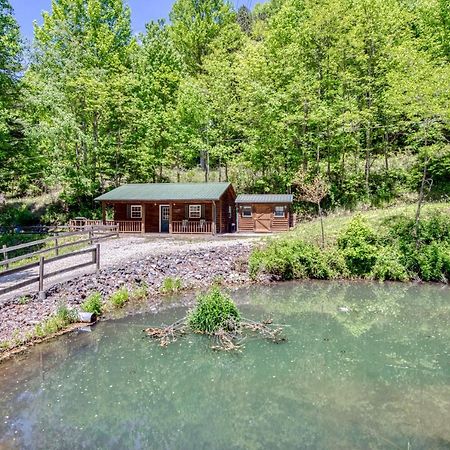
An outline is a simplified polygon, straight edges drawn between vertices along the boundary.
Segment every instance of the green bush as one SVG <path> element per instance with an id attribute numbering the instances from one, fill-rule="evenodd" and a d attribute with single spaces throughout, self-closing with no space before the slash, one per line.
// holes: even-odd
<path id="1" fill-rule="evenodd" d="M 383 248 L 378 251 L 375 263 L 370 274 L 370 277 L 381 281 L 387 280 L 398 281 L 407 281 L 410 277 L 406 268 L 402 262 L 402 256 L 397 248 L 389 246 Z"/>
<path id="2" fill-rule="evenodd" d="M 334 277 L 334 273 L 327 264 L 327 258 L 320 248 L 316 246 L 295 238 L 285 238 L 271 242 L 266 248 L 255 250 L 251 255 L 249 261 L 249 273 L 251 278 L 255 279 L 260 272 L 269 273 L 283 280 L 288 280 L 306 278 L 326 279 Z"/>
<path id="3" fill-rule="evenodd" d="M 377 254 L 377 238 L 374 231 L 363 217 L 358 214 L 351 221 L 345 229 L 340 234 L 338 238 L 338 247 L 341 251 L 346 263 L 347 268 L 352 275 L 363 276 L 370 273 L 376 262 Z"/>
<path id="4" fill-rule="evenodd" d="M 102 312 L 102 297 L 100 293 L 96 292 L 91 294 L 87 297 L 87 298 L 81 305 L 81 311 L 97 314 L 95 315 L 100 316 Z"/>
<path id="5" fill-rule="evenodd" d="M 111 295 L 109 300 L 110 300 L 111 305 L 115 308 L 122 308 L 128 301 L 130 297 L 129 290 L 128 292 L 127 288 L 123 287 Z"/>
<path id="6" fill-rule="evenodd" d="M 204 333 L 212 333 L 221 328 L 226 328 L 230 321 L 240 322 L 240 314 L 238 309 L 235 304 L 229 296 L 221 291 L 217 285 L 204 295 L 200 295 L 197 299 L 197 303 L 194 309 L 188 314 L 188 324 L 193 331 Z"/>

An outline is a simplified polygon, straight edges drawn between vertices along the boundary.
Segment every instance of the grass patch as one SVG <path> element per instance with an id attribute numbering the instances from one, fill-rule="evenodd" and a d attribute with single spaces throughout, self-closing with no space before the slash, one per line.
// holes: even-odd
<path id="1" fill-rule="evenodd" d="M 205 294 L 198 297 L 196 307 L 188 314 L 188 325 L 193 331 L 203 333 L 212 333 L 221 328 L 228 329 L 228 324 L 231 320 L 234 323 L 239 323 L 241 316 L 237 307 L 228 294 L 222 292 L 218 286 L 214 286 L 210 291 Z"/>
<path id="2" fill-rule="evenodd" d="M 175 294 L 182 290 L 182 282 L 180 278 L 176 277 L 166 277 L 162 282 L 161 286 L 160 287 L 160 293 L 167 295 L 168 294 Z"/>
<path id="3" fill-rule="evenodd" d="M 133 288 L 130 293 L 130 300 L 137 301 L 143 301 L 147 299 L 149 295 L 149 291 L 148 286 L 146 283 L 141 283 Z"/>
<path id="4" fill-rule="evenodd" d="M 55 314 L 53 315 L 41 324 L 38 324 L 35 328 L 34 332 L 34 336 L 41 338 L 58 332 L 65 328 L 69 325 L 78 321 L 78 315 L 76 311 L 67 307 L 67 305 L 61 304 L 58 308 Z"/>

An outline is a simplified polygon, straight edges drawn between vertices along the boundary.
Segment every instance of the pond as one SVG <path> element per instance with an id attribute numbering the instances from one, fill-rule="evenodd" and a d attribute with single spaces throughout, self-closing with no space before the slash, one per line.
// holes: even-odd
<path id="1" fill-rule="evenodd" d="M 157 314 L 145 313 L 99 324 L 89 332 L 79 332 L 36 347 L 23 356 L 0 365 L 0 449 L 283 449 L 450 449 L 450 289 L 437 285 L 305 282 L 241 288 L 232 292 L 246 317 L 260 319 L 270 316 L 278 323 L 284 324 L 288 342 L 278 345 L 259 339 L 247 339 L 243 353 L 233 354 L 211 351 L 208 339 L 202 336 L 187 336 L 163 349 L 142 334 L 143 327 L 171 322 L 185 315 L 185 308 L 173 307 Z"/>

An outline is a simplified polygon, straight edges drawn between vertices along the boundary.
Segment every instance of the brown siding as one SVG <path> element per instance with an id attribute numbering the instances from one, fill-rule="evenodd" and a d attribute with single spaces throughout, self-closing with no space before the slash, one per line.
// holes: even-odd
<path id="1" fill-rule="evenodd" d="M 242 217 L 242 209 L 240 204 L 239 211 L 239 218 L 238 223 L 239 231 L 244 232 L 272 232 L 289 231 L 290 214 L 290 209 L 289 205 L 273 204 L 251 204 L 252 208 L 252 217 L 248 218 Z M 286 213 L 284 218 L 278 217 L 274 217 L 274 210 L 275 206 L 286 206 Z"/>
<path id="2" fill-rule="evenodd" d="M 231 232 L 231 225 L 232 223 L 236 224 L 235 202 L 236 196 L 235 191 L 231 185 L 227 190 L 222 196 L 218 204 L 219 212 L 218 217 L 220 225 L 220 232 L 218 227 L 218 232 L 225 233 Z M 231 218 L 229 212 L 229 207 L 231 207 Z"/>
<path id="3" fill-rule="evenodd" d="M 204 202 L 197 201 L 181 202 L 175 202 L 145 202 L 145 207 L 142 212 L 145 214 L 145 232 L 150 233 L 159 233 L 160 209 L 160 205 L 171 205 L 172 211 L 171 221 L 181 221 L 185 219 L 192 221 L 198 221 L 203 219 L 209 222 L 213 220 L 213 206 L 212 201 Z M 218 233 L 228 232 L 231 228 L 231 223 L 235 223 L 235 206 L 234 202 L 236 195 L 231 185 L 218 202 L 216 200 L 216 228 Z M 127 205 L 136 204 L 144 205 L 144 202 L 129 202 L 123 201 L 114 203 L 114 220 L 123 221 L 141 221 L 141 219 L 131 219 L 127 214 Z M 186 209 L 190 205 L 203 205 L 204 215 L 201 219 L 189 219 Z M 232 210 L 231 219 L 229 216 L 228 207 L 231 206 Z"/>

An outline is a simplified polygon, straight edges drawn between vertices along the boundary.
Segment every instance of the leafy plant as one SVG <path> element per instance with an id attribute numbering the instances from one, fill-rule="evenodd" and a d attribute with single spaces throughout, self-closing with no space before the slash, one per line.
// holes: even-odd
<path id="1" fill-rule="evenodd" d="M 227 329 L 229 321 L 239 322 L 241 317 L 238 308 L 229 296 L 221 291 L 219 287 L 215 286 L 205 294 L 198 297 L 196 307 L 188 314 L 188 326 L 194 331 L 204 333 L 212 333 L 221 328 Z"/>
<path id="2" fill-rule="evenodd" d="M 91 294 L 87 297 L 87 298 L 81 305 L 81 311 L 97 314 L 95 315 L 100 316 L 102 312 L 102 297 L 100 293 L 99 292 L 95 292 Z"/>
<path id="3" fill-rule="evenodd" d="M 141 283 L 141 284 L 133 288 L 130 294 L 130 299 L 137 301 L 142 301 L 147 299 L 149 294 L 148 291 L 148 285 L 145 283 Z"/>
<path id="4" fill-rule="evenodd" d="M 111 295 L 109 300 L 110 300 L 111 305 L 115 308 L 122 308 L 128 301 L 130 297 L 130 294 L 127 288 L 123 287 Z"/>

